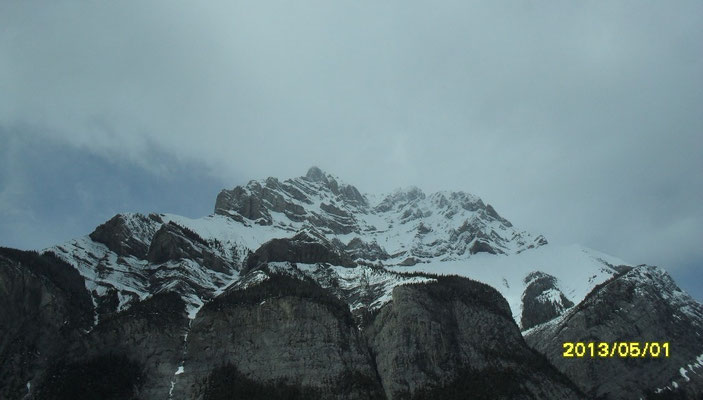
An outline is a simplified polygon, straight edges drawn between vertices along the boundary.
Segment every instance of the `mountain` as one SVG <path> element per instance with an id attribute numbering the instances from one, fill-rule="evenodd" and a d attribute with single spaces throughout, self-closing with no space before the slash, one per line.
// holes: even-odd
<path id="1" fill-rule="evenodd" d="M 659 394 L 663 397 L 670 392 L 675 392 L 683 398 L 703 398 L 703 374 L 703 309 L 702 305 L 680 290 L 664 270 L 659 267 L 643 266 L 627 268 L 597 287 L 577 306 L 571 308 L 555 319 L 526 331 L 525 337 L 529 344 L 548 357 L 550 361 L 575 382 L 582 382 L 586 393 L 595 398 L 612 397 L 626 393 L 632 398 L 637 398 Z M 614 357 L 605 363 L 600 360 L 580 360 L 564 358 L 560 346 L 563 342 L 581 342 L 586 341 L 611 343 L 648 342 L 669 342 L 671 349 L 669 357 L 642 360 Z"/>
<path id="2" fill-rule="evenodd" d="M 614 257 L 579 246 L 560 247 L 548 244 L 546 237 L 519 230 L 478 197 L 462 192 L 425 193 L 413 187 L 382 195 L 368 195 L 313 166 L 305 176 L 281 181 L 272 177 L 219 193 L 213 214 L 196 220 L 171 214 L 118 214 L 88 235 L 37 253 L 0 249 L 0 300 L 6 307 L 0 313 L 0 359 L 11 361 L 0 364 L 0 399 L 88 398 L 199 399 L 242 398 L 331 398 L 354 399 L 455 398 L 660 398 L 668 396 L 701 397 L 703 382 L 698 376 L 703 365 L 703 307 L 679 289 L 662 268 L 630 265 Z M 672 352 L 670 358 L 563 358 L 563 342 L 669 341 Z"/>

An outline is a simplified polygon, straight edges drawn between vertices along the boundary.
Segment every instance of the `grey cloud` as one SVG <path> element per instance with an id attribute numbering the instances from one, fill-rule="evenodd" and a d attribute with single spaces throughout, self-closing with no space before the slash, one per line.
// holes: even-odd
<path id="1" fill-rule="evenodd" d="M 703 134 L 703 54 L 699 44 L 703 34 L 703 4 L 697 1 L 659 2 L 399 2 L 210 2 L 196 6 L 189 2 L 87 3 L 66 1 L 48 4 L 3 2 L 0 8 L 0 125 L 8 130 L 29 125 L 33 131 L 106 159 L 125 160 L 163 177 L 171 174 L 153 150 L 187 163 L 196 163 L 229 187 L 255 177 L 300 175 L 314 163 L 367 191 L 386 191 L 399 186 L 416 185 L 428 191 L 443 189 L 465 190 L 480 195 L 519 226 L 547 235 L 554 242 L 578 242 L 636 262 L 655 262 L 670 267 L 699 265 L 703 258 L 699 237 L 703 237 L 703 178 Z"/>

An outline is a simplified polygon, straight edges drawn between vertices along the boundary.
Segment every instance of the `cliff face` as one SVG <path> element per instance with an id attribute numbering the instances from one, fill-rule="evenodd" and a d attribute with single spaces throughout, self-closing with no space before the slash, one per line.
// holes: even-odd
<path id="1" fill-rule="evenodd" d="M 522 306 L 521 325 L 523 329 L 528 329 L 540 324 L 551 320 L 560 315 L 567 309 L 575 304 L 566 297 L 562 291 L 558 288 L 557 280 L 554 276 L 538 271 L 529 274 L 525 279 L 526 287 L 522 297 Z"/>
<path id="2" fill-rule="evenodd" d="M 75 366 L 82 366 L 94 360 L 110 365 L 107 361 L 110 357 L 122 358 L 131 364 L 130 368 L 135 372 L 132 395 L 137 398 L 154 399 L 167 397 L 175 374 L 183 358 L 184 337 L 189 323 L 185 310 L 185 304 L 176 293 L 166 292 L 154 296 L 124 311 L 105 318 L 78 343 L 74 343 L 64 354 L 64 361 Z M 110 393 L 109 388 L 101 396 Z M 117 369 L 112 374 L 122 372 Z"/>
<path id="3" fill-rule="evenodd" d="M 83 279 L 74 269 L 50 255 L 40 255 L 36 253 L 0 248 L 0 332 L 0 399 L 18 399 L 32 392 L 32 383 L 41 382 L 52 364 L 62 356 L 66 347 L 80 339 L 82 332 L 92 326 L 92 304 L 88 293 L 83 286 Z"/>
<path id="4" fill-rule="evenodd" d="M 188 347 L 185 362 L 185 373 L 176 383 L 178 388 L 184 388 L 182 398 L 194 399 L 210 396 L 233 375 L 224 373 L 218 367 L 228 367 L 252 381 L 272 385 L 285 385 L 312 393 L 319 398 L 361 399 L 382 398 L 380 383 L 377 378 L 369 352 L 346 305 L 311 281 L 301 280 L 283 275 L 274 275 L 262 283 L 225 294 L 203 308 L 194 321 L 188 337 Z"/>
<path id="5" fill-rule="evenodd" d="M 582 398 L 577 388 L 524 342 L 504 299 L 492 288 L 465 278 L 438 277 L 432 282 L 398 286 L 392 291 L 392 300 L 375 313 L 366 316 L 366 325 L 353 317 L 345 304 L 310 279 L 299 279 L 286 275 L 270 274 L 264 281 L 226 293 L 204 307 L 193 322 L 189 334 L 183 374 L 176 379 L 177 399 L 219 398 L 227 385 L 252 387 L 263 384 L 272 398 L 286 390 L 295 390 L 317 398 L 374 399 L 430 398 L 444 391 L 458 395 L 481 394 L 494 398 Z M 495 386 L 492 382 L 498 378 L 515 384 Z"/>
<path id="6" fill-rule="evenodd" d="M 75 270 L 51 255 L 1 249 L 0 254 L 0 301 L 4 305 L 0 314 L 0 364 L 1 399 L 35 398 L 40 399 L 70 399 L 88 395 L 103 398 L 159 398 L 168 392 L 173 375 L 182 356 L 183 333 L 188 324 L 183 300 L 175 293 L 158 294 L 122 312 L 110 314 L 97 324 L 90 293 L 85 289 L 83 278 Z"/>
<path id="7" fill-rule="evenodd" d="M 381 309 L 366 332 L 386 394 L 388 399 L 407 398 L 445 398 L 472 395 L 478 398 L 580 398 L 578 390 L 539 355 L 528 348 L 511 316 L 507 302 L 493 289 L 480 283 L 457 277 L 438 277 L 437 281 L 396 287 L 393 291 L 393 301 Z"/>

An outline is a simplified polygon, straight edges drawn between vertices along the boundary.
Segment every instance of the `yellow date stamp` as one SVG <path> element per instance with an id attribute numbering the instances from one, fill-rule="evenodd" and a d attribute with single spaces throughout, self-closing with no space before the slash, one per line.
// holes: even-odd
<path id="1" fill-rule="evenodd" d="M 563 358 L 611 358 L 615 357 L 624 358 L 654 358 L 669 357 L 670 351 L 670 346 L 669 342 L 563 342 Z"/>

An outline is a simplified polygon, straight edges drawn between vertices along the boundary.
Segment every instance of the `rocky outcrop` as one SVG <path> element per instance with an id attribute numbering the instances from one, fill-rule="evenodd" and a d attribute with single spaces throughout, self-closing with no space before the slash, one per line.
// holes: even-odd
<path id="1" fill-rule="evenodd" d="M 229 272 L 232 268 L 228 262 L 217 254 L 210 248 L 210 244 L 203 239 L 194 232 L 170 221 L 168 224 L 163 224 L 159 230 L 155 233 L 152 240 L 147 254 L 146 259 L 152 263 L 158 264 L 170 261 L 177 261 L 183 259 L 188 259 L 193 260 L 209 269 L 219 272 Z"/>
<path id="2" fill-rule="evenodd" d="M 306 263 L 310 264 L 319 263 L 327 263 L 335 265 L 354 266 L 353 262 L 346 254 L 342 253 L 330 242 L 320 236 L 303 231 L 290 238 L 278 239 L 274 239 L 264 244 L 248 257 L 247 262 L 247 268 L 251 269 L 268 262 L 282 262 L 287 261 L 297 263 Z"/>
<path id="3" fill-rule="evenodd" d="M 311 167 L 305 177 L 283 181 L 271 177 L 262 182 L 258 181 L 251 181 L 244 187 L 238 186 L 231 190 L 223 190 L 217 196 L 214 213 L 230 217 L 241 222 L 249 220 L 262 225 L 273 225 L 273 217 L 271 212 L 282 213 L 289 219 L 296 222 L 308 221 L 318 228 L 327 228 L 336 233 L 348 233 L 359 230 L 350 210 L 362 210 L 369 206 L 367 200 L 354 186 L 338 183 L 332 176 L 325 173 L 316 167 Z M 321 203 L 320 212 L 308 212 L 304 206 L 313 203 L 312 198 L 321 192 L 329 193 L 328 199 L 340 202 L 345 207 L 341 208 L 329 203 Z"/>
<path id="4" fill-rule="evenodd" d="M 479 240 L 475 240 L 471 246 L 469 247 L 469 251 L 471 255 L 482 252 L 492 254 L 496 254 L 496 250 L 492 247 L 487 242 Z"/>
<path id="5" fill-rule="evenodd" d="M 354 186 L 345 184 L 339 184 L 335 178 L 321 170 L 320 168 L 314 166 L 309 169 L 304 178 L 311 181 L 324 184 L 332 193 L 339 196 L 342 200 L 360 208 L 367 207 L 368 203 L 366 199 Z"/>
<path id="6" fill-rule="evenodd" d="M 398 264 L 398 265 L 403 266 L 413 266 L 418 264 L 418 263 L 422 261 L 414 257 L 409 257 L 407 258 Z"/>
<path id="7" fill-rule="evenodd" d="M 623 273 L 597 287 L 580 303 L 552 322 L 538 326 L 525 333 L 526 340 L 533 347 L 547 356 L 552 363 L 593 398 L 616 399 L 637 399 L 658 389 L 669 387 L 677 395 L 684 393 L 695 394 L 694 399 L 703 392 L 700 382 L 686 380 L 681 371 L 688 366 L 696 363 L 696 355 L 703 353 L 703 307 L 678 288 L 666 272 L 656 267 L 640 266 Z M 668 357 L 653 358 L 649 355 L 635 358 L 611 357 L 564 358 L 564 342 L 628 343 L 633 342 L 669 342 L 671 350 Z"/>
<path id="8" fill-rule="evenodd" d="M 307 220 L 310 224 L 319 229 L 328 233 L 339 234 L 347 234 L 360 231 L 356 219 L 350 214 L 332 205 L 321 203 L 320 207 L 323 212 L 311 212 Z"/>
<path id="9" fill-rule="evenodd" d="M 133 256 L 142 259 L 146 257 L 148 251 L 151 238 L 162 222 L 161 217 L 156 214 L 150 214 L 148 217 L 140 214 L 118 214 L 106 222 L 98 226 L 89 236 L 93 241 L 104 244 L 112 251 L 120 256 Z"/>
<path id="10" fill-rule="evenodd" d="M 528 329 L 545 322 L 549 321 L 562 314 L 567 308 L 571 307 L 575 304 L 565 296 L 558 287 L 557 283 L 557 279 L 553 276 L 540 271 L 536 271 L 527 275 L 524 280 L 527 285 L 522 296 L 522 305 L 521 326 L 523 330 Z"/>
<path id="11" fill-rule="evenodd" d="M 450 233 L 450 243 L 454 243 L 453 246 L 459 254 L 464 254 L 467 249 L 470 255 L 482 252 L 492 254 L 505 254 L 500 248 L 500 245 L 506 241 L 492 231 L 486 234 L 486 222 L 478 218 L 473 218 L 470 220 L 466 220 L 456 229 Z"/>
<path id="12" fill-rule="evenodd" d="M 270 225 L 272 221 L 271 211 L 283 213 L 291 219 L 297 221 L 302 221 L 306 213 L 304 208 L 297 202 L 309 203 L 310 199 L 300 189 L 289 183 L 281 183 L 275 178 L 268 178 L 263 182 L 251 181 L 244 187 L 238 186 L 231 190 L 222 190 L 216 198 L 215 213 L 235 218 L 240 221 L 244 218 L 265 225 Z"/>
<path id="13" fill-rule="evenodd" d="M 354 238 L 345 246 L 344 250 L 351 258 L 355 259 L 359 258 L 371 261 L 382 260 L 386 260 L 390 257 L 386 251 L 376 242 L 368 243 L 365 242 L 359 238 Z"/>
<path id="14" fill-rule="evenodd" d="M 527 346 L 513 320 L 507 303 L 498 292 L 484 284 L 458 277 L 437 277 L 434 282 L 401 286 L 394 288 L 392 302 L 382 308 L 365 333 L 368 339 L 387 398 L 392 399 L 416 397 L 423 398 L 452 398 L 436 396 L 442 394 L 465 398 L 469 396 L 497 398 L 581 398 L 579 392 L 557 371 Z M 501 386 L 490 382 L 500 375 Z"/>
<path id="15" fill-rule="evenodd" d="M 250 182 L 246 189 L 238 186 L 231 190 L 224 190 L 219 193 L 216 199 L 215 209 L 215 213 L 218 214 L 230 216 L 234 214 L 238 216 L 240 221 L 244 218 L 255 221 L 259 221 L 263 224 L 271 224 L 271 216 L 267 209 L 263 206 L 263 189 L 257 182 Z M 276 201 L 275 197 L 267 200 Z"/>
<path id="16" fill-rule="evenodd" d="M 463 192 L 437 192 L 427 196 L 417 187 L 399 190 L 379 198 L 377 203 L 373 204 L 352 185 L 341 183 L 334 177 L 315 167 L 311 167 L 305 176 L 283 181 L 271 177 L 223 191 L 216 197 L 215 214 L 225 216 L 248 227 L 251 223 L 280 228 L 287 232 L 296 231 L 310 225 L 324 234 L 337 235 L 355 234 L 372 236 L 364 241 L 381 243 L 401 232 L 417 230 L 418 235 L 409 243 L 384 250 L 390 254 L 405 258 L 412 256 L 424 258 L 433 257 L 453 259 L 483 252 L 494 254 L 507 254 L 519 252 L 546 244 L 544 237 L 533 238 L 529 233 L 515 230 L 508 220 L 500 216 L 494 208 L 477 197 Z M 435 231 L 435 240 L 425 242 L 423 235 Z M 450 222 L 461 219 L 465 222 L 458 226 Z"/>

